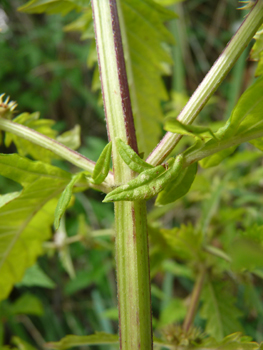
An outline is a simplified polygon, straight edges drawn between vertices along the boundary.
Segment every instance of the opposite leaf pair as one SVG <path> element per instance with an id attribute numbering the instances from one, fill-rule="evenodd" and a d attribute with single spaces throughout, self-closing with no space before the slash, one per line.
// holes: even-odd
<path id="1" fill-rule="evenodd" d="M 117 201 L 122 201 L 147 200 L 160 193 L 155 204 L 162 205 L 167 204 L 176 200 L 188 192 L 196 174 L 197 166 L 196 164 L 191 165 L 188 169 L 184 169 L 184 159 L 182 155 L 179 155 L 176 159 L 171 158 L 164 164 L 154 167 L 144 161 L 127 145 L 121 140 L 121 139 L 117 139 L 116 142 L 119 153 L 126 164 L 134 171 L 140 173 L 137 177 L 126 184 L 120 186 L 108 194 L 104 200 L 104 202 Z M 184 184 L 183 188 L 181 185 L 182 181 Z"/>

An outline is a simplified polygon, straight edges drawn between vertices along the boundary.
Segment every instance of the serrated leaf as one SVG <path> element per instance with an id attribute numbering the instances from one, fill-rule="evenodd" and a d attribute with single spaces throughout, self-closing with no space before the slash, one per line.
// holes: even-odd
<path id="1" fill-rule="evenodd" d="M 37 258 L 42 252 L 42 243 L 50 237 L 51 233 L 51 226 L 53 222 L 55 209 L 57 202 L 56 198 L 64 189 L 70 179 L 70 174 L 56 167 L 37 161 L 32 161 L 14 154 L 15 155 L 0 155 L 0 174 L 22 184 L 24 188 L 20 193 L 20 195 L 7 203 L 0 208 L 0 273 L 1 277 L 0 284 L 0 299 L 6 298 L 13 285 L 21 280 L 26 269 L 34 264 Z"/>
<path id="2" fill-rule="evenodd" d="M 100 156 L 96 163 L 92 176 L 93 181 L 95 184 L 99 184 L 102 183 L 107 176 L 109 172 L 110 168 L 111 155 L 112 147 L 112 142 L 109 142 L 105 147 L 100 155 Z"/>
<path id="3" fill-rule="evenodd" d="M 68 206 L 70 202 L 73 191 L 74 186 L 83 176 L 84 172 L 80 172 L 80 173 L 73 175 L 71 180 L 66 187 L 62 193 L 60 197 L 55 211 L 55 215 L 54 226 L 57 231 L 58 227 L 59 229 L 60 221 Z"/>
<path id="4" fill-rule="evenodd" d="M 194 163 L 187 168 L 182 170 L 179 176 L 161 191 L 158 196 L 155 203 L 157 205 L 165 205 L 174 202 L 188 193 L 195 178 L 197 171 L 197 163 Z"/>
<path id="5" fill-rule="evenodd" d="M 178 227 L 171 229 L 160 229 L 160 232 L 165 240 L 167 244 L 173 252 L 175 257 L 179 258 L 183 260 L 192 260 L 199 261 L 202 254 L 201 252 L 202 236 L 200 232 L 196 233 L 192 225 L 190 224 L 188 225 L 181 225 L 178 229 Z"/>
<path id="6" fill-rule="evenodd" d="M 109 334 L 102 332 L 98 332 L 98 333 L 91 335 L 86 336 L 68 335 L 60 340 L 59 342 L 52 342 L 45 344 L 46 347 L 52 349 L 63 350 L 68 349 L 72 347 L 87 345 L 93 345 L 112 344 L 116 344 L 120 341 L 118 335 Z"/>
<path id="7" fill-rule="evenodd" d="M 196 125 L 190 125 L 184 124 L 179 121 L 175 118 L 169 117 L 170 118 L 166 118 L 165 123 L 164 130 L 168 131 L 182 135 L 186 135 L 199 138 L 199 139 L 203 140 L 206 138 L 210 138 L 217 139 L 215 135 L 211 129 L 210 128 Z"/>
<path id="8" fill-rule="evenodd" d="M 175 14 L 151 0 L 120 0 L 124 20 L 120 22 L 123 33 L 124 47 L 126 54 L 125 58 L 129 83 L 137 137 L 140 151 L 144 151 L 147 156 L 157 143 L 161 134 L 160 124 L 163 118 L 160 102 L 169 99 L 161 75 L 170 74 L 169 67 L 172 63 L 171 57 L 166 45 L 173 43 L 173 38 L 162 22 L 175 18 Z"/>
<path id="9" fill-rule="evenodd" d="M 169 67 L 172 63 L 171 57 L 166 45 L 173 42 L 173 38 L 164 25 L 163 22 L 176 17 L 174 13 L 165 9 L 151 0 L 120 0 L 121 9 L 120 14 L 124 45 L 126 56 L 125 56 L 132 103 L 137 136 L 140 150 L 148 154 L 157 143 L 161 134 L 161 130 L 160 126 L 162 121 L 163 115 L 160 102 L 169 99 L 161 76 L 170 73 Z M 81 16 L 77 21 L 66 27 L 66 30 L 80 30 L 83 34 L 83 38 L 90 37 L 91 33 L 91 17 L 88 13 Z M 94 91 L 100 87 L 99 82 L 98 69 L 94 75 L 92 87 Z M 93 64 L 96 57 L 93 49 L 89 58 L 88 57 L 89 67 Z"/>
<path id="10" fill-rule="evenodd" d="M 208 280 L 204 287 L 202 295 L 202 301 L 203 303 L 200 312 L 201 317 L 206 320 L 206 325 L 205 329 L 206 333 L 214 337 L 217 341 L 221 341 L 225 336 L 232 332 L 238 331 L 242 331 L 242 327 L 238 319 L 242 316 L 241 311 L 235 307 L 235 299 L 232 294 L 229 293 L 222 283 L 213 283 Z"/>
<path id="11" fill-rule="evenodd" d="M 170 74 L 170 66 L 172 62 L 171 56 L 167 45 L 174 42 L 173 37 L 166 28 L 164 22 L 176 17 L 175 13 L 166 9 L 152 0 L 120 0 L 121 10 L 119 12 L 121 28 L 123 35 L 124 48 L 126 53 L 125 57 L 136 129 L 140 151 L 144 151 L 147 156 L 158 141 L 161 135 L 161 126 L 163 115 L 160 101 L 168 100 L 168 95 L 162 79 L 162 75 Z M 71 24 L 65 27 L 65 30 L 80 30 L 83 34 L 83 38 L 90 38 L 92 31 L 91 14 L 88 8 L 85 0 L 33 0 L 20 8 L 20 10 L 30 13 L 39 13 L 46 12 L 50 14 L 57 13 L 65 14 L 74 9 L 85 12 L 80 18 Z M 98 70 L 95 70 L 92 88 L 99 89 L 99 81 Z M 93 62 L 96 55 L 95 51 L 91 50 L 92 57 L 88 57 L 89 65 Z"/>
<path id="12" fill-rule="evenodd" d="M 145 170 L 153 168 L 154 167 L 150 164 L 144 161 L 141 158 L 130 146 L 124 143 L 121 139 L 117 138 L 116 141 L 118 151 L 123 160 L 129 167 L 131 169 L 136 172 L 140 173 L 144 171 Z"/>

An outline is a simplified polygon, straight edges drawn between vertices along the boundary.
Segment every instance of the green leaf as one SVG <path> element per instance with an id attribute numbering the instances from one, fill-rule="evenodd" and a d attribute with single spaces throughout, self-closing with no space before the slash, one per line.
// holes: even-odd
<path id="1" fill-rule="evenodd" d="M 203 303 L 200 312 L 201 317 L 206 320 L 206 325 L 205 332 L 210 335 L 218 341 L 222 340 L 225 336 L 232 332 L 238 331 L 242 331 L 242 327 L 238 319 L 242 316 L 241 311 L 237 309 L 234 305 L 235 303 L 235 299 L 231 293 L 226 289 L 222 283 L 213 283 L 209 280 L 204 287 L 202 295 L 202 301 Z"/>
<path id="2" fill-rule="evenodd" d="M 194 280 L 194 277 L 192 269 L 188 266 L 184 264 L 180 264 L 173 260 L 165 260 L 162 264 L 162 269 L 165 271 L 167 271 L 178 277 L 185 277 L 189 279 Z"/>
<path id="3" fill-rule="evenodd" d="M 22 156 L 30 155 L 35 159 L 44 161 L 45 162 L 50 163 L 52 159 L 58 159 L 58 157 L 52 152 L 42 147 L 38 146 L 27 140 L 10 133 L 6 133 L 5 138 L 5 144 L 8 148 L 11 142 L 14 142 L 17 148 L 18 153 Z M 13 121 L 19 124 L 24 125 L 53 139 L 55 139 L 57 135 L 56 131 L 51 128 L 55 123 L 55 121 L 46 119 L 39 119 L 40 115 L 38 112 L 32 114 L 24 113 L 15 118 Z"/>
<path id="4" fill-rule="evenodd" d="M 262 94 L 263 84 L 263 77 L 260 77 L 246 90 L 240 98 L 230 117 L 230 123 L 226 131 L 225 135 L 233 134 L 235 135 L 239 134 L 243 134 L 247 132 L 253 128 L 262 128 L 263 126 L 262 114 L 263 104 L 263 98 Z"/>
<path id="5" fill-rule="evenodd" d="M 29 293 L 25 293 L 27 294 L 24 294 L 14 302 L 11 306 L 11 313 L 14 315 L 22 314 L 42 316 L 44 312 L 43 306 L 39 298 L 38 298 L 34 295 Z"/>
<path id="6" fill-rule="evenodd" d="M 196 233 L 192 225 L 188 224 L 189 225 L 181 225 L 178 229 L 178 227 L 171 229 L 160 229 L 160 232 L 165 240 L 167 244 L 173 252 L 174 256 L 183 260 L 192 260 L 199 261 L 201 256 L 201 252 L 202 236 L 200 232 Z"/>
<path id="7" fill-rule="evenodd" d="M 65 132 L 58 136 L 57 136 L 56 140 L 71 149 L 75 150 L 79 148 L 81 144 L 80 135 L 80 130 L 81 130 L 79 125 L 74 125 L 76 126 L 72 129 Z"/>
<path id="8" fill-rule="evenodd" d="M 182 299 L 176 298 L 172 300 L 171 300 L 161 312 L 160 317 L 157 328 L 161 328 L 169 324 L 180 322 L 185 318 L 187 310 L 187 307 Z"/>
<path id="9" fill-rule="evenodd" d="M 0 195 L 0 208 L 6 204 L 7 203 L 20 196 L 21 193 L 19 192 L 11 192 L 13 193 L 8 193 L 4 195 Z"/>
<path id="10" fill-rule="evenodd" d="M 165 123 L 164 129 L 169 132 L 176 133 L 182 135 L 186 135 L 199 138 L 199 139 L 204 140 L 205 138 L 209 138 L 217 139 L 215 135 L 211 129 L 207 127 L 192 125 L 187 125 L 182 123 L 175 118 L 169 117 L 170 118 L 166 118 Z"/>
<path id="11" fill-rule="evenodd" d="M 59 229 L 60 221 L 68 206 L 72 195 L 75 184 L 84 176 L 84 172 L 81 172 L 71 177 L 73 178 L 71 180 L 68 184 L 62 193 L 59 199 L 55 212 L 55 217 L 54 226 L 57 231 L 58 227 Z"/>
<path id="12" fill-rule="evenodd" d="M 126 201 L 143 200 L 147 200 L 153 197 L 164 189 L 171 181 L 179 176 L 182 169 L 183 168 L 184 158 L 182 155 L 178 155 L 176 159 L 172 158 L 169 159 L 166 164 L 160 165 L 142 172 L 134 179 L 130 181 L 126 184 L 118 187 L 106 196 L 103 202 L 118 201 Z"/>
<path id="13" fill-rule="evenodd" d="M 252 272 L 257 268 L 263 268 L 263 246 L 257 242 L 256 242 L 251 239 L 239 238 L 233 241 L 232 249 L 228 253 L 232 259 L 232 267 L 234 270 L 243 271 L 244 269 L 248 270 Z"/>
<path id="14" fill-rule="evenodd" d="M 123 15 L 123 21 L 121 15 L 121 29 L 123 33 L 124 48 L 126 52 L 126 64 L 129 83 L 137 137 L 140 151 L 144 151 L 147 156 L 160 139 L 161 131 L 160 127 L 163 117 L 161 106 L 161 101 L 167 100 L 168 96 L 162 79 L 162 75 L 170 74 L 169 66 L 172 62 L 170 53 L 167 49 L 167 45 L 174 42 L 173 37 L 162 23 L 176 17 L 174 13 L 157 4 L 151 0 L 121 0 L 121 7 Z"/>
<path id="15" fill-rule="evenodd" d="M 155 204 L 158 205 L 165 205 L 174 202 L 188 193 L 195 178 L 197 171 L 197 163 L 194 163 L 187 168 L 182 170 L 180 175 L 173 181 L 168 184 L 164 189 L 164 190 L 160 192 L 156 200 Z"/>
<path id="16" fill-rule="evenodd" d="M 92 17 L 92 13 L 91 8 L 86 8 L 84 13 L 74 21 L 64 27 L 64 31 L 78 31 L 82 33 L 81 38 L 82 40 L 89 39 L 93 39 L 94 37 L 94 33 Z M 88 61 L 88 65 L 89 67 L 93 66 L 94 62 L 96 62 L 97 58 L 96 52 L 95 48 L 91 48 L 90 55 Z"/>
<path id="17" fill-rule="evenodd" d="M 95 184 L 99 184 L 102 183 L 107 176 L 110 168 L 111 155 L 112 147 L 112 142 L 109 142 L 105 147 L 102 152 L 96 164 L 92 175 L 93 181 Z"/>
<path id="18" fill-rule="evenodd" d="M 86 336 L 68 335 L 60 340 L 59 342 L 52 342 L 45 344 L 46 347 L 52 349 L 56 349 L 61 350 L 68 349 L 72 347 L 87 345 L 91 345 L 112 344 L 117 344 L 119 341 L 118 335 L 109 334 L 102 332 L 98 332 L 95 334 Z"/>
<path id="19" fill-rule="evenodd" d="M 216 166 L 221 163 L 224 159 L 230 155 L 236 150 L 237 146 L 235 146 L 218 152 L 211 156 L 207 157 L 203 159 L 199 162 L 200 164 L 203 168 L 207 168 Z M 210 145 L 209 144 L 208 142 L 206 146 Z"/>
<path id="20" fill-rule="evenodd" d="M 117 138 L 116 141 L 118 151 L 123 160 L 129 167 L 131 169 L 136 172 L 140 173 L 144 171 L 145 170 L 153 168 L 154 167 L 150 164 L 142 160 L 140 156 L 128 145 L 124 143 L 121 139 Z"/>
<path id="21" fill-rule="evenodd" d="M 241 332 L 237 332 L 227 336 L 221 341 L 216 341 L 212 337 L 207 339 L 204 339 L 203 343 L 197 346 L 196 348 L 206 349 L 225 350 L 259 350 L 258 346 L 260 345 L 255 342 L 251 342 L 251 338 L 246 336 L 243 336 Z"/>
<path id="22" fill-rule="evenodd" d="M 80 127 L 77 125 L 72 129 L 58 136 L 57 135 L 57 131 L 52 128 L 55 124 L 55 120 L 45 119 L 39 119 L 40 117 L 39 111 L 31 114 L 27 113 L 23 113 L 16 117 L 13 121 L 19 124 L 23 125 L 40 133 L 52 139 L 55 139 L 59 142 L 72 149 L 77 149 L 80 145 Z M 7 132 L 5 135 L 5 144 L 8 148 L 13 141 L 17 148 L 18 153 L 22 156 L 30 155 L 35 159 L 50 163 L 52 159 L 59 159 L 60 157 L 56 155 L 51 151 L 37 145 L 36 145 L 29 141 L 13 134 Z"/>
<path id="23" fill-rule="evenodd" d="M 86 0 L 31 0 L 26 4 L 20 7 L 19 6 L 19 11 L 22 11 L 28 13 L 41 13 L 45 12 L 48 14 L 60 14 L 65 15 L 69 12 L 76 9 L 77 10 L 81 10 L 81 6 L 83 6 L 86 4 Z"/>
<path id="24" fill-rule="evenodd" d="M 160 165 L 159 166 L 146 170 L 141 173 L 134 179 L 130 181 L 126 184 L 118 187 L 109 193 L 105 198 L 103 202 L 117 201 L 126 200 L 128 201 L 149 199 L 155 195 L 155 190 L 161 190 L 161 187 L 164 188 L 164 183 L 162 175 L 166 174 L 166 170 L 164 166 Z M 157 180 L 159 184 L 157 189 L 156 182 Z"/>
<path id="25" fill-rule="evenodd" d="M 263 103 L 263 97 L 262 93 L 263 85 L 263 77 L 259 77 L 255 83 L 246 90 L 240 98 L 229 119 L 223 128 L 220 129 L 216 134 L 217 138 L 226 140 L 237 135 L 241 137 L 247 134 L 263 130 L 263 121 L 262 117 Z M 200 163 L 204 168 L 218 165 L 224 158 L 233 153 L 237 146 L 234 146 L 219 152 L 213 155 L 203 159 Z M 211 140 L 199 148 L 204 152 L 212 146 L 216 146 L 218 141 Z M 253 143 L 261 149 L 262 147 L 262 139 L 257 139 L 250 142 Z"/>
<path id="26" fill-rule="evenodd" d="M 49 278 L 39 266 L 40 265 L 35 264 L 27 269 L 21 282 L 17 284 L 17 287 L 24 286 L 28 287 L 37 286 L 39 287 L 52 289 L 55 288 L 56 284 Z"/>
<path id="27" fill-rule="evenodd" d="M 163 117 L 161 102 L 168 99 L 168 95 L 165 86 L 163 82 L 162 75 L 170 74 L 170 66 L 172 63 L 171 55 L 167 44 L 175 43 L 173 37 L 164 24 L 167 21 L 176 17 L 175 13 L 166 9 L 152 0 L 120 0 L 121 7 L 119 14 L 124 46 L 126 54 L 125 58 L 129 83 L 131 94 L 131 98 L 138 141 L 140 151 L 144 151 L 147 156 L 158 141 L 161 135 L 161 125 Z M 83 10 L 81 17 L 66 27 L 65 30 L 81 30 L 83 39 L 91 37 L 93 30 L 91 18 L 91 12 L 87 5 L 86 0 L 32 0 L 20 8 L 20 10 L 29 13 L 40 13 L 45 12 L 49 14 L 60 13 L 63 15 L 73 10 Z M 96 59 L 96 51 L 92 49 L 88 59 L 89 65 L 93 64 Z M 94 74 L 93 87 L 99 88 L 99 79 L 98 74 Z"/>
<path id="28" fill-rule="evenodd" d="M 0 174 L 22 184 L 24 187 L 19 196 L 8 202 L 0 208 L 0 240 L 1 244 L 0 251 L 0 299 L 6 298 L 13 285 L 21 280 L 26 269 L 34 264 L 38 256 L 43 253 L 42 244 L 45 240 L 49 239 L 51 235 L 51 228 L 54 218 L 54 213 L 57 202 L 56 198 L 63 190 L 70 180 L 70 174 L 56 167 L 37 161 L 32 161 L 14 154 L 15 155 L 0 155 Z"/>

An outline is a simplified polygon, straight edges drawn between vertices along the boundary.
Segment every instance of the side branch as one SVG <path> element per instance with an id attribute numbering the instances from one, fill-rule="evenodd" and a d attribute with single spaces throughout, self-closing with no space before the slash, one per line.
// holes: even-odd
<path id="1" fill-rule="evenodd" d="M 191 124 L 195 119 L 213 94 L 217 89 L 233 66 L 236 61 L 251 40 L 263 21 L 263 0 L 258 0 L 255 5 L 238 30 L 218 59 L 214 64 L 179 115 L 178 120 L 185 124 Z M 153 165 L 161 164 L 172 151 L 181 139 L 182 135 L 167 132 L 159 144 L 148 157 L 147 162 Z"/>
<path id="2" fill-rule="evenodd" d="M 55 140 L 48 137 L 40 133 L 25 126 L 11 121 L 6 119 L 0 118 L 0 130 L 6 131 L 18 136 L 31 142 L 35 144 L 51 151 L 57 155 L 73 164 L 82 169 L 87 171 L 92 174 L 96 163 L 77 152 L 69 148 Z M 113 176 L 111 172 L 104 183 L 107 185 L 111 185 L 113 182 Z"/>

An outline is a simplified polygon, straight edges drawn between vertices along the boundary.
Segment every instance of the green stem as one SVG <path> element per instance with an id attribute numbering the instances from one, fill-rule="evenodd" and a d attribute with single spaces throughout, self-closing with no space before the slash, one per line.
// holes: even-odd
<path id="1" fill-rule="evenodd" d="M 51 151 L 57 155 L 75 165 L 80 168 L 85 170 L 92 174 L 95 166 L 95 163 L 77 152 L 69 148 L 55 140 L 48 137 L 36 131 L 25 126 L 0 117 L 0 130 L 4 130 L 5 132 L 9 132 L 42 147 Z M 113 182 L 113 174 L 109 173 L 105 181 L 99 186 L 91 186 L 94 188 L 101 190 L 106 193 L 110 191 L 110 187 Z"/>
<path id="2" fill-rule="evenodd" d="M 191 299 L 187 314 L 183 324 L 183 329 L 185 333 L 187 333 L 191 327 L 193 323 L 196 312 L 204 282 L 206 271 L 206 270 L 203 266 L 195 283 L 194 288 L 192 292 Z"/>
<path id="3" fill-rule="evenodd" d="M 147 350 L 152 349 L 151 306 L 149 272 L 146 203 L 142 202 L 115 202 L 116 257 L 118 293 L 120 348 L 124 350 L 142 349 Z M 120 185 L 132 179 L 135 175 L 122 160 L 117 151 L 115 138 L 119 137 L 137 152 L 137 144 L 134 127 L 124 58 L 117 9 L 116 0 L 92 0 L 94 23 L 98 57 L 108 134 L 112 142 L 112 151 L 115 185 Z"/>
<path id="4" fill-rule="evenodd" d="M 251 140 L 263 137 L 263 130 L 257 130 L 253 129 L 243 135 L 238 135 L 228 139 L 217 142 L 215 144 L 207 145 L 204 146 L 203 149 L 198 149 L 187 154 L 185 157 L 184 167 L 186 167 L 190 165 L 195 162 L 199 161 L 202 159 L 212 155 L 216 153 L 231 147 L 240 145 L 242 143 L 251 141 Z"/>
<path id="5" fill-rule="evenodd" d="M 213 94 L 222 82 L 227 74 L 250 41 L 262 23 L 263 19 L 263 0 L 258 0 L 255 5 L 225 49 L 210 70 L 202 82 L 198 87 L 178 117 L 178 120 L 186 124 L 191 124 L 195 119 L 206 104 L 209 99 Z M 149 156 L 147 162 L 153 165 L 157 165 L 163 162 L 168 155 L 169 155 L 180 140 L 182 136 L 168 132 L 164 137 L 159 144 Z"/>

